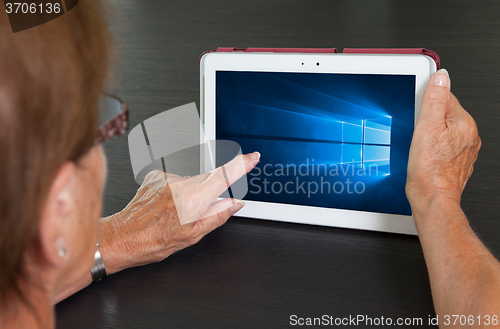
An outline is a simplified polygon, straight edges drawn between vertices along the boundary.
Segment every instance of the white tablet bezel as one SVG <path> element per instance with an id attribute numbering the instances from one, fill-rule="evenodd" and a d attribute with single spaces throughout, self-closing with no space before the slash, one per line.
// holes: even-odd
<path id="1" fill-rule="evenodd" d="M 213 53 L 205 54 L 202 58 L 200 68 L 201 107 L 200 114 L 204 128 L 204 135 L 207 140 L 215 140 L 215 105 L 216 71 L 236 71 L 322 73 L 377 74 L 416 75 L 415 123 L 418 118 L 424 89 L 429 78 L 436 70 L 436 64 L 430 57 L 422 55 L 358 54 L 329 54 L 239 53 Z M 245 200 L 246 206 L 238 212 L 237 216 L 272 220 L 359 229 L 410 234 L 417 234 L 412 216 L 397 215 L 371 212 L 275 203 Z M 207 155 L 201 154 L 201 172 L 205 172 L 207 168 Z"/>

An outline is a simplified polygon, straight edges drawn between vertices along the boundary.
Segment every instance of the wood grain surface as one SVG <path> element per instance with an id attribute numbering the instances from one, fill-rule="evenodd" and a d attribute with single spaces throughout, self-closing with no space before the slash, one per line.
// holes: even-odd
<path id="1" fill-rule="evenodd" d="M 297 1 L 255 0 L 251 1 L 115 0 L 115 11 L 111 23 L 116 39 L 118 59 L 110 89 L 126 101 L 131 111 L 131 127 L 162 111 L 194 101 L 199 105 L 199 56 L 203 51 L 221 46 L 247 47 L 425 47 L 440 53 L 443 67 L 450 71 L 453 92 L 477 121 L 483 146 L 472 177 L 463 196 L 462 204 L 473 228 L 494 254 L 500 253 L 499 193 L 500 125 L 499 102 L 500 74 L 500 2 L 495 0 L 413 1 L 370 0 L 356 1 Z M 362 314 L 373 317 L 422 317 L 426 329 L 428 317 L 434 315 L 427 271 L 418 238 L 409 236 L 234 218 L 195 246 L 179 252 L 160 263 L 124 271 L 95 284 L 57 305 L 57 328 L 279 328 L 289 326 L 290 316 L 315 317 L 325 314 L 337 317 Z M 105 200 L 104 216 L 119 211 L 127 204 L 137 189 L 130 164 L 126 136 L 106 143 L 109 171 Z"/>

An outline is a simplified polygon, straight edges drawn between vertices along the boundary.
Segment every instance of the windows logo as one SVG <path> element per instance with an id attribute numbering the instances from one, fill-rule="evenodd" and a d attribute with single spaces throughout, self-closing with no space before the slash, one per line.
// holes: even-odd
<path id="1" fill-rule="evenodd" d="M 392 117 L 387 116 L 371 119 L 355 120 L 347 122 L 342 122 L 341 164 L 351 164 L 360 168 L 375 170 L 380 174 L 385 175 L 390 175 L 390 155 L 391 133 Z"/>

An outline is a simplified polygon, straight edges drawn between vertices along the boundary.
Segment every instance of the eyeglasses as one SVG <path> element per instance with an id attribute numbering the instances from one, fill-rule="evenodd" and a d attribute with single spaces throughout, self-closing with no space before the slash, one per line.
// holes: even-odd
<path id="1" fill-rule="evenodd" d="M 98 106 L 99 112 L 99 128 L 93 144 L 96 145 L 102 143 L 116 136 L 122 135 L 127 131 L 128 125 L 128 107 L 121 99 L 113 95 L 106 93 L 101 98 Z"/>

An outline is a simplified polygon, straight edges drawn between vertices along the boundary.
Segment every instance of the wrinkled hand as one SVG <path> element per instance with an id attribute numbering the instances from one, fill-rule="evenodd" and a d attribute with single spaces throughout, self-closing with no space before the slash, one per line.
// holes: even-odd
<path id="1" fill-rule="evenodd" d="M 473 167 L 478 155 L 481 144 L 476 124 L 473 118 L 465 111 L 456 98 L 450 91 L 450 80 L 446 70 L 439 70 L 430 80 L 424 93 L 420 116 L 415 128 L 409 158 L 406 192 L 413 211 L 429 207 L 432 202 L 438 199 L 445 200 L 445 202 L 459 205 L 463 190 L 473 171 Z"/>
<path id="2" fill-rule="evenodd" d="M 120 212 L 107 218 L 102 218 L 99 224 L 98 240 L 103 260 L 109 275 L 126 268 L 143 265 L 162 260 L 177 251 L 195 244 L 211 231 L 224 224 L 230 217 L 245 205 L 242 201 L 231 199 L 216 200 L 227 188 L 231 184 L 254 168 L 260 159 L 260 154 L 256 152 L 251 154 L 238 156 L 227 164 L 211 172 L 187 178 L 158 171 L 154 171 L 148 174 L 132 201 Z"/>

